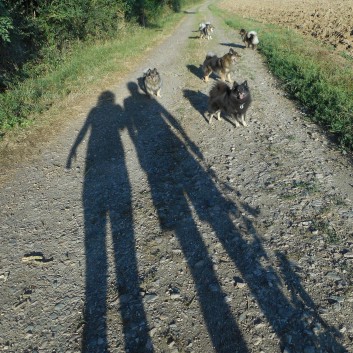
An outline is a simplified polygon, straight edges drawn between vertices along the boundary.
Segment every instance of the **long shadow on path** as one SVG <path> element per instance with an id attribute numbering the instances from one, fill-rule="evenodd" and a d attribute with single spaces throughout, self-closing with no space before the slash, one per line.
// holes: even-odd
<path id="1" fill-rule="evenodd" d="M 131 188 L 126 165 L 124 148 L 121 138 L 121 131 L 126 128 L 136 149 L 139 162 L 147 176 L 161 229 L 174 232 L 192 275 L 201 311 L 215 351 L 219 353 L 246 353 L 250 351 L 228 303 L 205 243 L 193 215 L 210 226 L 247 285 L 263 314 L 280 341 L 281 349 L 292 347 L 294 352 L 303 352 L 305 348 L 312 347 L 325 351 L 338 353 L 347 351 L 336 341 L 337 330 L 326 326 L 319 336 L 313 332 L 309 335 L 302 315 L 308 307 L 321 320 L 313 302 L 301 286 L 300 279 L 289 271 L 286 258 L 281 255 L 280 260 L 284 269 L 280 275 L 271 265 L 264 265 L 268 257 L 252 221 L 242 214 L 250 212 L 255 218 L 259 211 L 233 199 L 237 196 L 236 189 L 232 192 L 233 200 L 226 198 L 215 183 L 212 176 L 201 166 L 202 155 L 198 148 L 188 137 L 177 120 L 157 101 L 139 93 L 137 84 L 131 81 L 128 85 L 130 93 L 122 108 L 114 103 L 114 95 L 108 91 L 101 94 L 96 107 L 91 110 L 71 149 L 67 162 L 69 169 L 79 146 L 87 135 L 88 140 L 82 196 L 84 215 L 86 274 L 83 344 L 82 353 L 102 353 L 110 351 L 107 334 L 107 306 L 108 278 L 107 228 L 111 228 L 115 271 L 115 286 L 120 302 L 119 308 L 123 327 L 124 351 L 140 353 L 153 352 L 154 348 L 148 334 L 149 328 L 140 291 L 131 200 Z M 283 294 L 281 274 L 285 283 L 296 287 L 298 295 L 288 297 Z M 241 229 L 234 224 L 243 224 Z"/>
<path id="2" fill-rule="evenodd" d="M 245 353 L 249 351 L 241 332 L 228 305 L 224 300 L 224 294 L 205 244 L 194 220 L 191 209 L 195 210 L 198 218 L 211 226 L 223 247 L 241 274 L 262 312 L 279 339 L 282 351 L 285 347 L 295 347 L 295 352 L 301 352 L 308 347 L 318 347 L 334 352 L 345 352 L 344 348 L 335 339 L 336 329 L 325 329 L 326 337 L 324 341 L 321 336 L 307 334 L 307 327 L 302 318 L 305 308 L 296 300 L 286 297 L 282 290 L 282 282 L 280 276 L 271 265 L 263 265 L 268 259 L 260 238 L 251 220 L 242 215 L 242 211 L 252 209 L 248 206 L 225 198 L 209 175 L 195 157 L 202 158 L 200 151 L 189 139 L 175 118 L 155 100 L 150 100 L 143 115 L 135 107 L 146 98 L 139 93 L 137 83 L 131 82 L 127 85 L 132 95 L 124 101 L 125 114 L 130 117 L 128 129 L 136 148 L 140 164 L 147 174 L 153 200 L 162 229 L 174 232 L 180 244 L 193 278 L 203 316 L 216 353 L 240 352 Z M 231 220 L 236 217 L 243 226 L 242 232 Z"/>
<path id="3" fill-rule="evenodd" d="M 125 162 L 125 155 L 121 137 L 121 131 L 126 128 L 128 115 L 124 114 L 120 106 L 114 103 L 115 96 L 112 92 L 106 91 L 100 95 L 97 105 L 90 112 L 70 151 L 67 162 L 67 167 L 71 168 L 72 159 L 75 157 L 77 149 L 87 135 L 89 135 L 86 157 L 82 196 L 84 212 L 85 248 L 86 264 L 86 277 L 84 319 L 84 327 L 82 349 L 82 353 L 103 353 L 109 351 L 107 335 L 107 288 L 108 267 L 107 244 L 107 230 L 110 224 L 112 238 L 116 281 L 115 289 L 120 299 L 120 311 L 123 324 L 125 352 L 137 352 L 144 353 L 153 351 L 148 334 L 149 330 L 139 289 L 139 282 L 133 226 L 131 200 L 131 189 Z"/>
<path id="4" fill-rule="evenodd" d="M 243 353 L 248 352 L 245 342 L 228 305 L 224 300 L 225 296 L 213 267 L 212 261 L 202 237 L 192 216 L 189 199 L 195 200 L 200 193 L 204 193 L 200 200 L 202 208 L 211 209 L 217 206 L 217 200 L 213 200 L 214 194 L 206 187 L 212 187 L 212 182 L 208 178 L 201 166 L 196 162 L 195 157 L 202 158 L 200 151 L 189 139 L 175 118 L 171 115 L 155 100 L 146 101 L 146 97 L 138 92 L 138 87 L 136 83 L 131 82 L 127 85 L 132 95 L 124 101 L 125 112 L 130 118 L 128 128 L 136 149 L 140 163 L 147 175 L 151 190 L 154 205 L 157 211 L 161 229 L 174 231 L 179 242 L 192 274 L 201 308 L 206 325 L 216 351 L 220 353 L 236 352 Z M 143 114 L 136 110 L 136 106 L 140 106 L 141 102 L 147 106 Z M 178 132 L 179 137 L 173 132 L 170 126 Z M 208 179 L 208 185 L 204 185 L 204 179 Z M 226 205 L 229 210 L 230 205 Z"/>

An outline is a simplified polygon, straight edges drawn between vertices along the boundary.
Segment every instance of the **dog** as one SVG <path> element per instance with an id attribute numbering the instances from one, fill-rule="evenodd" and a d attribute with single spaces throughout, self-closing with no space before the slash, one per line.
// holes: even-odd
<path id="1" fill-rule="evenodd" d="M 157 69 L 156 68 L 152 69 L 148 68 L 150 69 L 146 69 L 143 73 L 143 81 L 145 90 L 149 97 L 151 98 L 154 96 L 161 97 L 160 93 L 162 84 L 162 81 L 159 73 Z"/>
<path id="2" fill-rule="evenodd" d="M 212 39 L 211 35 L 212 34 L 215 28 L 210 22 L 205 22 L 207 23 L 200 23 L 199 26 L 200 35 L 200 39 L 206 38 L 209 39 L 207 40 Z"/>
<path id="3" fill-rule="evenodd" d="M 222 57 L 221 58 L 217 57 L 214 53 L 210 52 L 206 55 L 206 57 L 202 66 L 204 77 L 204 82 L 208 82 L 209 75 L 213 72 L 220 76 L 221 80 L 225 81 L 226 78 L 231 83 L 230 73 L 235 71 L 235 64 L 240 56 L 234 49 L 230 48 L 229 52 Z"/>
<path id="4" fill-rule="evenodd" d="M 259 42 L 258 36 L 256 31 L 251 31 L 247 32 L 245 29 L 241 29 L 240 31 L 240 35 L 242 39 L 242 40 L 246 45 L 249 48 L 251 45 L 252 49 L 256 49 Z"/>
<path id="5" fill-rule="evenodd" d="M 216 116 L 217 120 L 221 120 L 221 110 L 235 119 L 235 126 L 239 127 L 241 122 L 242 126 L 247 126 L 246 120 L 246 113 L 252 101 L 247 81 L 240 84 L 239 85 L 235 80 L 231 89 L 225 82 L 217 82 L 212 88 L 209 95 L 208 107 L 209 121 L 208 121 L 211 125 L 212 118 Z"/>

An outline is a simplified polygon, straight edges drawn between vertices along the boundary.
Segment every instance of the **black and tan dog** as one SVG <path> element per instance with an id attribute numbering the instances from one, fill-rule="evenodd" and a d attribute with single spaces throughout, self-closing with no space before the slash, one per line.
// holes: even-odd
<path id="1" fill-rule="evenodd" d="M 230 83 L 231 80 L 230 73 L 235 71 L 235 65 L 237 60 L 240 56 L 236 51 L 231 48 L 227 54 L 220 58 L 215 55 L 214 53 L 210 52 L 207 54 L 202 67 L 203 71 L 204 77 L 205 82 L 207 82 L 210 74 L 213 72 L 220 76 L 221 80 L 224 81 L 227 79 Z"/>
<path id="2" fill-rule="evenodd" d="M 144 87 L 146 92 L 149 96 L 151 99 L 154 95 L 160 97 L 161 97 L 160 93 L 161 89 L 162 81 L 159 73 L 157 69 L 155 68 L 153 69 L 148 69 L 144 71 L 143 75 L 143 79 Z"/>
<path id="3" fill-rule="evenodd" d="M 243 126 L 247 126 L 246 120 L 246 113 L 251 103 L 251 98 L 250 91 L 246 80 L 241 85 L 234 81 L 232 88 L 229 87 L 226 83 L 222 82 L 217 82 L 210 91 L 208 104 L 209 118 L 209 122 L 211 124 L 212 118 L 216 116 L 217 120 L 221 120 L 221 111 L 234 118 L 236 127 L 240 127 L 240 122 Z"/>
<path id="4" fill-rule="evenodd" d="M 240 34 L 241 37 L 243 42 L 244 42 L 249 49 L 250 45 L 252 48 L 252 49 L 256 49 L 256 48 L 259 43 L 259 41 L 258 36 L 256 31 L 251 31 L 247 32 L 245 29 L 241 29 L 239 34 Z"/>

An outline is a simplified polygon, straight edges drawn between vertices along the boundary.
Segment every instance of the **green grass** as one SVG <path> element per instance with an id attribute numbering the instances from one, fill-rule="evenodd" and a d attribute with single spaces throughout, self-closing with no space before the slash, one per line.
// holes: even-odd
<path id="1" fill-rule="evenodd" d="M 211 10 L 216 14 L 222 17 L 227 25 L 237 30 L 241 28 L 256 30 L 260 38 L 259 50 L 266 60 L 270 70 L 282 83 L 285 90 L 304 107 L 310 118 L 335 136 L 342 149 L 353 150 L 353 75 L 352 58 L 345 54 L 335 53 L 333 49 L 317 42 L 313 39 L 302 36 L 294 31 L 282 28 L 278 26 L 269 24 L 263 24 L 251 19 L 245 19 L 235 14 L 231 15 L 212 5 Z"/>
<path id="2" fill-rule="evenodd" d="M 70 44 L 69 48 L 59 54 L 47 47 L 46 59 L 36 63 L 30 63 L 24 68 L 26 79 L 16 83 L 7 91 L 0 95 L 0 139 L 8 132 L 20 127 L 28 127 L 44 112 L 56 102 L 61 100 L 70 93 L 82 91 L 107 77 L 126 73 L 139 58 L 143 56 L 147 49 L 156 44 L 162 37 L 171 32 L 184 15 L 181 11 L 180 13 L 171 13 L 161 19 L 155 24 L 149 28 L 143 28 L 129 23 L 117 33 L 117 39 L 98 42 L 93 42 Z M 190 1 L 189 3 L 197 3 L 197 1 Z"/>

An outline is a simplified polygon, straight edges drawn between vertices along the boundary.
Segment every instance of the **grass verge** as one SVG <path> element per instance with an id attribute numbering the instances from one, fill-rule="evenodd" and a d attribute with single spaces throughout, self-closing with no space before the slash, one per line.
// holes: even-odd
<path id="1" fill-rule="evenodd" d="M 69 51 L 61 53 L 60 61 L 55 56 L 52 61 L 49 56 L 45 61 L 35 64 L 31 64 L 26 72 L 27 78 L 0 95 L 0 139 L 10 132 L 12 133 L 20 128 L 31 126 L 38 118 L 54 104 L 74 92 L 83 92 L 105 78 L 113 74 L 117 77 L 128 72 L 137 61 L 144 55 L 146 51 L 171 32 L 185 14 L 181 12 L 169 14 L 162 19 L 152 28 L 142 28 L 136 25 L 128 24 L 117 33 L 117 38 L 113 40 L 91 43 L 78 43 L 71 45 Z"/>
<path id="2" fill-rule="evenodd" d="M 339 54 L 335 53 L 333 49 L 323 45 L 312 39 L 301 36 L 294 31 L 282 28 L 272 24 L 264 24 L 251 19 L 247 19 L 235 14 L 231 14 L 215 6 L 211 6 L 211 10 L 223 19 L 228 26 L 238 30 L 242 28 L 256 30 L 260 38 L 259 50 L 265 58 L 272 73 L 282 82 L 284 89 L 304 107 L 309 117 L 334 135 L 342 149 L 353 151 L 353 71 L 351 59 Z"/>

